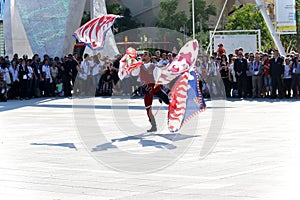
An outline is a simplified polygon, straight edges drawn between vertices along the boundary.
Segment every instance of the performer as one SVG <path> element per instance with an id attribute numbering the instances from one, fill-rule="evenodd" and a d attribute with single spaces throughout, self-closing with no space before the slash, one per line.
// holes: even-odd
<path id="1" fill-rule="evenodd" d="M 158 96 L 162 101 L 168 105 L 169 104 L 169 100 L 168 96 L 164 90 L 163 90 L 161 85 L 155 85 L 154 77 L 153 76 L 153 72 L 155 68 L 155 64 L 151 63 L 151 56 L 149 52 L 145 51 L 143 55 L 142 56 L 143 65 L 139 68 L 133 71 L 132 70 L 132 75 L 135 76 L 140 75 L 140 78 L 142 85 L 144 97 L 144 104 L 146 108 L 147 114 L 148 117 L 151 124 L 151 129 L 147 130 L 147 132 L 153 132 L 157 131 L 157 128 L 155 118 L 152 112 L 152 104 L 154 95 Z"/>

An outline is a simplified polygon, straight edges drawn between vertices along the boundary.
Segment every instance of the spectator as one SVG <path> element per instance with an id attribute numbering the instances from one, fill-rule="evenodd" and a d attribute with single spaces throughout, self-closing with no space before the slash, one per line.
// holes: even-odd
<path id="1" fill-rule="evenodd" d="M 10 72 L 12 77 L 12 85 L 9 97 L 13 99 L 19 99 L 20 95 L 19 97 L 19 70 L 17 64 L 17 62 L 15 61 L 13 61 L 12 64 L 9 69 Z"/>
<path id="2" fill-rule="evenodd" d="M 155 53 L 156 58 L 157 62 L 158 64 L 162 58 L 161 57 L 161 53 L 158 49 Z"/>
<path id="3" fill-rule="evenodd" d="M 71 94 L 72 87 L 71 89 L 72 72 L 72 61 L 70 57 L 66 56 L 65 56 L 62 63 L 62 80 L 64 87 L 64 95 L 65 97 L 69 97 L 73 94 Z"/>
<path id="4" fill-rule="evenodd" d="M 4 59 L 2 60 L 1 58 L 0 75 L 0 102 L 6 102 L 7 100 L 7 86 L 10 81 L 9 72 L 8 68 L 7 67 L 7 63 L 5 63 Z"/>
<path id="5" fill-rule="evenodd" d="M 165 52 L 164 54 L 163 52 L 162 57 L 159 62 L 158 65 L 158 67 L 162 67 L 167 65 L 169 63 L 169 59 L 168 61 L 167 56 Z"/>
<path id="6" fill-rule="evenodd" d="M 238 52 L 238 57 L 234 62 L 234 70 L 236 74 L 238 89 L 238 97 L 241 98 L 245 97 L 246 93 L 247 85 L 247 73 L 246 75 L 247 68 L 248 66 L 247 61 L 244 57 L 243 59 L 243 52 L 241 51 Z"/>
<path id="7" fill-rule="evenodd" d="M 71 54 L 68 55 L 68 60 L 67 62 L 69 66 L 69 75 L 71 78 L 72 86 L 74 86 L 75 80 L 78 72 L 77 70 L 78 62 L 75 57 L 76 56 L 74 56 Z"/>
<path id="8" fill-rule="evenodd" d="M 33 61 L 31 65 L 34 72 L 33 86 L 34 94 L 35 97 L 39 97 L 41 96 L 40 92 L 40 88 L 39 88 L 41 77 L 40 62 L 39 55 L 37 54 L 35 54 L 32 59 Z"/>
<path id="9" fill-rule="evenodd" d="M 44 86 L 43 90 L 44 92 L 43 96 L 48 97 L 50 96 L 50 82 L 51 84 L 53 80 L 52 80 L 50 67 L 49 64 L 49 59 L 47 59 L 47 56 L 46 58 L 43 62 L 42 70 L 44 82 Z"/>
<path id="10" fill-rule="evenodd" d="M 293 60 L 292 67 L 292 86 L 293 94 L 293 98 L 297 98 L 297 96 L 300 95 L 300 71 L 299 54 L 297 53 L 296 52 L 295 57 Z M 298 93 L 299 91 L 299 94 Z"/>
<path id="11" fill-rule="evenodd" d="M 230 89 L 229 72 L 229 62 L 227 61 L 227 57 L 224 53 L 222 56 L 221 54 L 221 62 L 219 64 L 219 69 L 218 69 L 219 71 L 224 84 L 225 88 L 226 97 L 229 98 L 230 96 Z"/>
<path id="12" fill-rule="evenodd" d="M 18 69 L 19 67 L 19 72 L 18 74 L 20 82 L 20 98 L 21 100 L 26 99 L 27 101 L 28 97 L 28 77 L 29 71 L 25 60 L 24 59 L 20 59 L 20 63 Z"/>
<path id="13" fill-rule="evenodd" d="M 238 92 L 237 81 L 236 74 L 234 68 L 234 62 L 236 58 L 234 55 L 231 59 L 231 62 L 229 64 L 230 77 L 232 92 L 231 96 L 234 97 L 238 97 Z"/>
<path id="14" fill-rule="evenodd" d="M 248 97 L 252 97 L 253 95 L 253 91 L 252 93 L 253 88 L 252 83 L 252 75 L 251 68 L 253 67 L 254 61 L 254 57 L 255 57 L 253 53 L 247 54 L 246 52 L 245 57 L 248 61 L 247 69 L 246 73 L 247 75 L 247 79 L 246 96 Z"/>
<path id="15" fill-rule="evenodd" d="M 102 87 L 100 91 L 102 96 L 112 96 L 113 90 L 114 78 L 113 78 L 117 73 L 115 69 L 114 71 L 113 64 L 114 63 L 108 62 L 106 66 L 107 67 L 104 72 L 104 73 L 101 78 L 101 87 Z"/>
<path id="16" fill-rule="evenodd" d="M 60 97 L 64 96 L 63 84 L 61 80 L 62 79 L 58 79 L 56 84 L 55 95 L 55 96 L 59 96 Z"/>
<path id="17" fill-rule="evenodd" d="M 100 80 L 101 74 L 100 75 L 100 70 L 104 64 L 103 60 L 102 62 L 101 59 L 101 55 L 99 52 L 98 55 L 94 55 L 93 58 L 93 62 L 91 63 L 91 67 L 92 73 L 91 71 L 92 77 L 93 88 L 95 88 L 97 92 L 99 88 L 98 89 L 99 84 L 98 84 Z"/>
<path id="18" fill-rule="evenodd" d="M 78 82 L 79 80 L 78 88 L 81 96 L 82 95 L 87 95 L 88 93 L 88 75 L 89 77 L 91 67 L 90 66 L 92 65 L 91 58 L 88 53 L 84 54 L 84 60 L 81 62 L 80 67 L 78 71 Z"/>
<path id="19" fill-rule="evenodd" d="M 226 55 L 226 50 L 223 45 L 223 43 L 219 43 L 218 46 L 217 52 L 217 56 L 220 57 L 223 55 Z"/>
<path id="20" fill-rule="evenodd" d="M 284 61 L 279 55 L 279 54 L 278 50 L 275 50 L 274 53 L 273 57 L 270 61 L 270 73 L 272 84 L 272 91 L 271 98 L 274 99 L 277 97 L 276 92 L 278 89 L 278 97 L 281 98 L 282 98 L 283 92 L 283 86 L 282 81 L 284 74 Z"/>
<path id="21" fill-rule="evenodd" d="M 271 82 L 271 78 L 269 73 L 270 67 L 269 58 L 268 54 L 264 54 L 262 58 L 263 75 L 264 84 L 265 92 L 263 93 L 263 97 L 270 97 L 271 95 L 271 89 L 272 91 Z"/>
<path id="22" fill-rule="evenodd" d="M 34 95 L 33 90 L 34 76 L 34 72 L 31 65 L 32 61 L 31 59 L 30 59 L 26 61 L 27 65 L 26 63 L 28 70 L 28 87 L 27 92 L 28 94 L 27 93 L 28 98 L 32 98 Z"/>
<path id="23" fill-rule="evenodd" d="M 290 58 L 285 58 L 285 62 L 284 75 L 283 79 L 284 81 L 284 91 L 283 95 L 287 98 L 290 98 L 291 96 L 291 91 L 292 75 L 292 65 L 290 61 Z"/>
<path id="24" fill-rule="evenodd" d="M 53 62 L 50 69 L 51 79 L 52 81 L 50 85 L 50 95 L 54 95 L 55 94 L 54 92 L 56 88 L 57 78 L 58 80 L 59 71 L 57 66 L 55 62 Z"/>
<path id="25" fill-rule="evenodd" d="M 255 55 L 255 61 L 249 66 L 251 67 L 250 69 L 252 76 L 252 88 L 253 86 L 252 98 L 261 97 L 262 81 L 263 70 L 262 67 L 262 62 L 260 60 L 260 55 L 258 54 Z"/>

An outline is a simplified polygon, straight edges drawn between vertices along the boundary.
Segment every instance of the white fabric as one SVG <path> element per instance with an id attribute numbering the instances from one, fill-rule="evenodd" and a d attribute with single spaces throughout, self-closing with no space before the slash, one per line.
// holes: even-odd
<path id="1" fill-rule="evenodd" d="M 29 70 L 28 74 L 28 78 L 31 79 L 33 78 L 33 70 L 31 66 L 28 66 L 28 72 Z"/>
<path id="2" fill-rule="evenodd" d="M 290 72 L 291 69 L 289 65 L 285 65 L 284 74 L 284 79 L 287 79 L 292 78 Z"/>
<path id="3" fill-rule="evenodd" d="M 43 65 L 42 68 L 42 72 L 46 73 L 45 74 L 45 78 L 47 79 L 50 79 L 51 78 L 50 67 L 49 65 Z"/>
<path id="4" fill-rule="evenodd" d="M 233 82 L 237 82 L 234 69 L 234 63 L 233 63 L 228 67 L 230 68 L 233 79 Z"/>
<path id="5" fill-rule="evenodd" d="M 98 64 L 94 62 L 90 64 L 93 66 L 92 69 L 92 75 L 94 76 L 100 73 L 100 69 L 102 69 L 102 67 L 104 64 L 103 60 L 102 62 L 101 60 L 99 64 L 98 62 Z"/>
<path id="6" fill-rule="evenodd" d="M 19 81 L 18 76 L 18 69 L 16 68 L 15 70 L 11 65 L 9 69 L 9 70 L 12 75 L 12 82 L 14 82 Z"/>

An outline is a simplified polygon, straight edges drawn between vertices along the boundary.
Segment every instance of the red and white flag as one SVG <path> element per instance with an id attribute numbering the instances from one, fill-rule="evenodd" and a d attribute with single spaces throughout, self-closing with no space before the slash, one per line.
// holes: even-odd
<path id="1" fill-rule="evenodd" d="M 143 63 L 144 62 L 139 61 L 139 62 L 136 60 L 137 54 L 136 50 L 134 48 L 130 47 L 126 50 L 126 51 L 125 55 L 121 58 L 119 66 L 119 70 L 118 75 L 121 81 L 125 76 L 131 74 L 129 73 L 136 69 L 140 67 Z"/>
<path id="2" fill-rule="evenodd" d="M 189 72 L 187 71 L 182 75 L 181 75 L 175 84 L 172 88 L 169 94 L 170 99 L 170 103 L 168 109 L 168 127 L 171 132 L 175 132 L 179 130 L 182 124 L 185 115 L 187 98 L 188 84 Z"/>
<path id="3" fill-rule="evenodd" d="M 110 14 L 97 18 L 96 18 L 88 22 L 79 28 L 73 33 L 73 37 L 74 37 L 79 41 L 84 43 L 88 46 L 93 50 L 102 49 L 104 46 L 106 34 L 107 32 L 111 27 L 116 19 L 122 17 L 122 16 L 117 15 Z"/>
<path id="4" fill-rule="evenodd" d="M 197 40 L 192 40 L 188 42 L 180 49 L 180 50 L 177 56 L 168 64 L 165 67 L 159 68 L 155 71 L 154 78 L 155 78 L 156 84 L 167 84 L 174 79 L 183 73 L 189 70 L 191 66 L 195 63 L 197 58 L 199 47 Z"/>

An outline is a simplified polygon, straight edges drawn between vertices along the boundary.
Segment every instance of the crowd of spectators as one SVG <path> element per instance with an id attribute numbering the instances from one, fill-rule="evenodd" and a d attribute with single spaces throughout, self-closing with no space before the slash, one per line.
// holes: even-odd
<path id="1" fill-rule="evenodd" d="M 118 77 L 118 68 L 121 55 L 117 55 L 113 60 L 103 56 L 102 58 L 100 52 L 96 55 L 83 54 L 83 58 L 70 54 L 61 58 L 58 57 L 52 58 L 45 54 L 42 59 L 37 53 L 31 59 L 24 55 L 20 57 L 16 53 L 11 60 L 8 56 L 0 58 L 0 101 L 5 101 L 8 99 L 16 99 L 25 100 L 33 98 L 62 96 L 69 97 L 75 94 L 84 95 L 109 96 L 114 95 L 141 95 L 139 77 L 128 75 L 121 82 Z M 200 88 L 205 98 L 209 97 L 211 92 L 217 88 L 212 88 L 209 82 L 212 77 L 217 77 L 221 78 L 224 84 L 226 98 L 297 98 L 299 95 L 300 71 L 299 54 L 295 52 L 291 52 L 287 57 L 281 57 L 276 49 L 270 54 L 259 52 L 245 53 L 242 48 L 237 48 L 234 53 L 227 54 L 223 44 L 219 44 L 218 50 L 209 57 L 200 54 L 196 64 L 196 68 L 200 78 Z M 162 67 L 168 64 L 176 56 L 176 52 L 165 53 L 165 52 L 156 51 L 150 61 L 158 67 Z M 86 89 L 91 85 L 95 86 L 95 93 L 90 94 L 86 94 Z M 77 83 L 77 87 L 75 87 L 75 79 Z M 168 85 L 164 87 L 168 91 Z"/>
<path id="2" fill-rule="evenodd" d="M 217 51 L 213 53 L 210 59 L 210 65 L 208 64 L 207 59 L 201 59 L 196 63 L 202 76 L 202 81 L 205 85 L 207 82 L 207 78 L 211 78 L 213 76 L 221 76 L 225 89 L 226 97 L 229 98 L 233 97 L 236 98 L 270 98 L 274 99 L 276 98 L 280 99 L 285 98 L 299 98 L 300 72 L 299 53 L 292 51 L 285 57 L 280 55 L 278 50 L 274 49 L 268 53 L 258 52 L 244 52 L 242 47 L 235 49 L 235 51 L 226 55 L 226 50 L 221 42 Z"/>
<path id="3" fill-rule="evenodd" d="M 1 101 L 5 101 L 8 99 L 14 99 L 27 100 L 32 98 L 61 96 L 68 97 L 72 96 L 75 83 L 76 77 L 81 80 L 87 79 L 99 82 L 96 93 L 98 95 L 112 95 L 112 87 L 103 89 L 103 85 L 109 83 L 116 84 L 118 81 L 117 73 L 118 61 L 119 58 L 114 59 L 102 58 L 100 54 L 87 58 L 93 60 L 92 65 L 87 70 L 82 66 L 83 58 L 70 54 L 61 58 L 58 57 L 52 58 L 45 54 L 42 58 L 36 53 L 31 59 L 24 55 L 20 58 L 16 53 L 11 60 L 8 56 L 0 57 L 0 85 Z"/>

